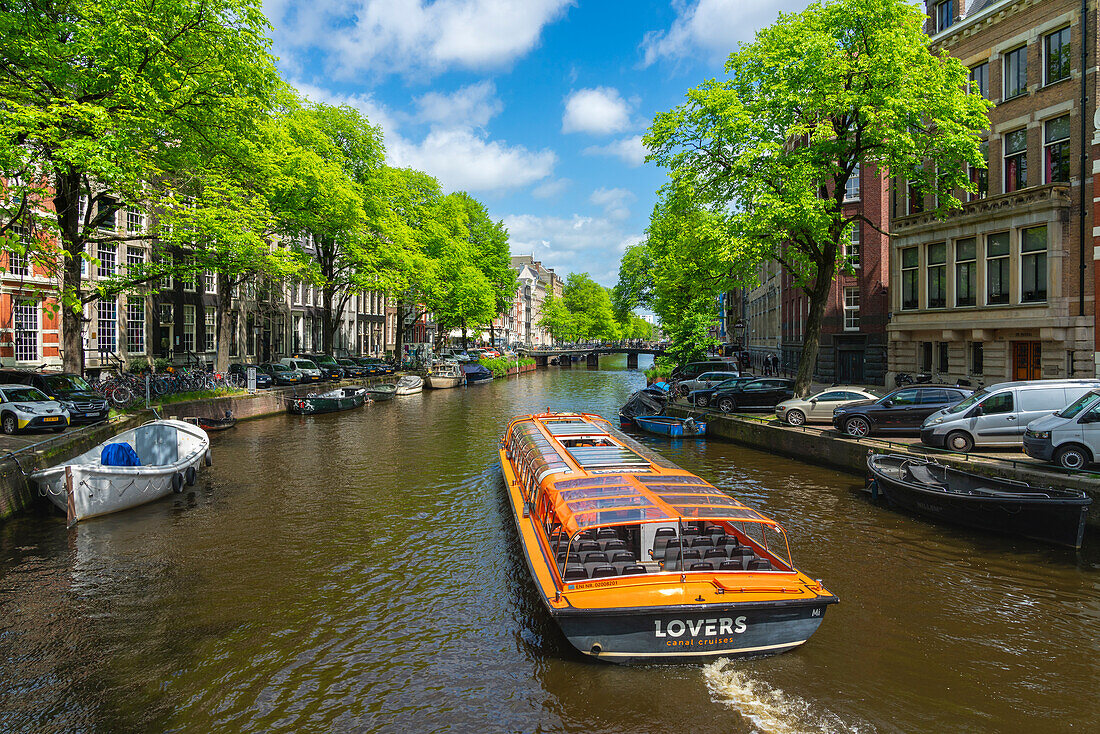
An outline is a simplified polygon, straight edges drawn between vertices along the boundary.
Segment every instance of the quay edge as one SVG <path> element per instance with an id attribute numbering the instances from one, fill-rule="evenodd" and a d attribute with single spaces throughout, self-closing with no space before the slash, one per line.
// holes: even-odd
<path id="1" fill-rule="evenodd" d="M 1100 475 L 1070 475 L 1023 460 L 1015 460 L 994 455 L 980 454 L 963 455 L 928 451 L 920 443 L 912 446 L 878 440 L 874 438 L 856 439 L 825 433 L 814 428 L 791 427 L 777 422 L 692 410 L 682 405 L 669 405 L 665 412 L 671 416 L 705 418 L 708 438 L 718 437 L 752 448 L 788 457 L 806 463 L 828 467 L 867 479 L 867 456 L 870 451 L 906 454 L 925 459 L 931 459 L 962 470 L 994 477 L 1018 480 L 1041 485 L 1051 485 L 1084 490 L 1095 502 L 1087 517 L 1086 525 L 1100 530 Z"/>

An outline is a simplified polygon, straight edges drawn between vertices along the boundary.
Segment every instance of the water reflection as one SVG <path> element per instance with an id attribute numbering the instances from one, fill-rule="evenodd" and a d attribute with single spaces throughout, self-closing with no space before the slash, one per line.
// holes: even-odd
<path id="1" fill-rule="evenodd" d="M 796 562 L 842 597 L 808 645 L 782 657 L 698 667 L 623 668 L 592 663 L 575 653 L 543 610 L 520 559 L 495 457 L 496 441 L 511 415 L 552 408 L 613 414 L 642 378 L 634 371 L 574 367 L 468 389 L 424 392 L 342 415 L 279 417 L 248 423 L 214 438 L 215 464 L 192 492 L 66 532 L 62 517 L 36 513 L 0 527 L 0 731 L 471 731 L 891 731 L 1096 729 L 1093 687 L 1100 676 L 1100 561 L 1090 548 L 1082 557 L 1029 543 L 936 526 L 874 505 L 860 491 L 859 479 L 715 441 L 642 441 L 785 523 Z"/>

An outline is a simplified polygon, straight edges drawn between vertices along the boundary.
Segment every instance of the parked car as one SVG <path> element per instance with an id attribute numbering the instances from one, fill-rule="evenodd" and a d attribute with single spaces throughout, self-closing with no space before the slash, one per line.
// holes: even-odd
<path id="1" fill-rule="evenodd" d="M 1027 455 L 1040 460 L 1054 463 L 1066 469 L 1082 469 L 1095 462 L 1100 455 L 1100 390 L 1094 389 L 1089 391 L 1064 408 L 1050 415 L 1033 421 L 1027 425 L 1023 440 L 1024 451 Z"/>
<path id="2" fill-rule="evenodd" d="M 734 359 L 717 359 L 713 360 L 689 362 L 674 368 L 670 375 L 670 381 L 676 381 L 692 379 L 705 372 L 718 371 L 740 372 L 738 364 Z"/>
<path id="3" fill-rule="evenodd" d="M 721 411 L 726 413 L 744 409 L 772 409 L 780 402 L 792 398 L 794 382 L 792 379 L 767 377 L 743 381 L 731 387 L 716 392 L 712 403 Z"/>
<path id="4" fill-rule="evenodd" d="M 300 371 L 280 362 L 273 363 L 264 363 L 259 365 L 259 369 L 271 378 L 274 385 L 278 386 L 283 385 L 297 385 L 303 381 L 303 376 Z"/>
<path id="5" fill-rule="evenodd" d="M 309 354 L 304 356 L 313 362 L 322 372 L 323 379 L 332 380 L 341 380 L 344 376 L 344 370 L 331 355 L 319 354 Z"/>
<path id="6" fill-rule="evenodd" d="M 355 358 L 357 362 L 368 369 L 368 374 L 373 375 L 386 375 L 394 373 L 394 367 L 380 359 L 375 357 L 363 357 L 361 358 Z"/>
<path id="7" fill-rule="evenodd" d="M 69 425 L 93 424 L 104 421 L 108 418 L 110 407 L 108 401 L 91 387 L 81 376 L 74 373 L 43 372 L 15 369 L 2 369 L 0 373 L 0 384 L 20 384 L 32 386 L 44 393 L 48 398 L 58 401 L 69 413 Z"/>
<path id="8" fill-rule="evenodd" d="M 0 429 L 6 434 L 13 434 L 24 429 L 44 428 L 57 432 L 64 431 L 69 424 L 70 416 L 68 411 L 59 401 L 53 400 L 37 388 L 23 384 L 1 384 L 0 389 Z"/>
<path id="9" fill-rule="evenodd" d="M 921 428 L 921 442 L 930 446 L 964 452 L 968 452 L 978 445 L 1009 446 L 1022 447 L 1025 430 L 1031 422 L 1050 415 L 1072 403 L 1091 390 L 1100 388 L 1100 379 L 1069 379 L 1007 382 L 995 384 L 979 390 L 960 402 L 932 414 L 926 418 Z"/>
<path id="10" fill-rule="evenodd" d="M 713 403 L 713 399 L 716 392 L 723 390 L 730 389 L 740 384 L 758 378 L 748 373 L 742 373 L 737 377 L 727 379 L 709 388 L 695 390 L 689 393 L 687 397 L 688 402 L 699 407 L 706 407 Z"/>
<path id="11" fill-rule="evenodd" d="M 343 368 L 345 378 L 356 378 L 368 375 L 370 372 L 368 368 L 359 364 L 354 360 L 350 358 L 340 358 L 335 361 Z"/>
<path id="12" fill-rule="evenodd" d="M 258 389 L 269 388 L 273 386 L 273 381 L 270 375 L 260 369 L 259 365 L 248 363 L 231 363 L 228 368 L 227 373 L 238 377 L 242 386 L 247 386 L 247 371 L 249 367 L 255 367 L 257 371 L 256 380 L 256 385 Z"/>
<path id="13" fill-rule="evenodd" d="M 836 408 L 858 401 L 873 400 L 878 399 L 878 395 L 863 388 L 855 387 L 838 387 L 834 386 L 807 398 L 794 398 L 779 403 L 774 410 L 778 418 L 792 425 L 801 425 L 808 422 L 823 423 L 831 422 Z"/>
<path id="14" fill-rule="evenodd" d="M 836 408 L 833 413 L 832 424 L 840 431 L 853 437 L 863 437 L 875 432 L 918 432 L 925 418 L 939 410 L 953 405 L 971 394 L 971 390 L 954 386 L 927 384 L 921 384 L 897 389 L 876 400 L 859 401 Z"/>
<path id="15" fill-rule="evenodd" d="M 694 378 L 690 378 L 679 381 L 676 385 L 675 389 L 677 395 L 686 396 L 694 390 L 709 389 L 724 381 L 742 376 L 739 370 L 730 370 L 728 371 L 715 371 L 705 372 Z"/>
<path id="16" fill-rule="evenodd" d="M 297 370 L 302 376 L 302 383 L 318 382 L 323 379 L 322 372 L 318 366 L 310 360 L 298 357 L 294 358 L 284 358 L 280 360 L 280 363 L 285 365 L 292 369 Z"/>

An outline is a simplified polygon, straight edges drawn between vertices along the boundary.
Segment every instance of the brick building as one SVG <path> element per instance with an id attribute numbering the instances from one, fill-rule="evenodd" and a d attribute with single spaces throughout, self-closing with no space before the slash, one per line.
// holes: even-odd
<path id="1" fill-rule="evenodd" d="M 905 181 L 895 181 L 892 194 L 890 372 L 931 372 L 941 379 L 968 378 L 989 383 L 1001 380 L 1096 375 L 1093 246 L 1092 180 L 1087 159 L 1098 138 L 1086 138 L 1086 122 L 1092 119 L 1096 94 L 1096 12 L 1083 19 L 1079 0 L 928 0 L 928 29 L 934 51 L 946 50 L 970 68 L 971 83 L 996 105 L 989 114 L 991 124 L 983 144 L 989 168 L 970 171 L 980 190 L 944 221 L 926 212 L 933 203 L 911 195 Z M 1089 56 L 1082 64 L 1082 39 Z"/>

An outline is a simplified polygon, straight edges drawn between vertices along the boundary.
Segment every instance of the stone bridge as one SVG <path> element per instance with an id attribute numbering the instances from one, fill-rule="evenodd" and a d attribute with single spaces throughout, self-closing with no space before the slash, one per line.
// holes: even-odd
<path id="1" fill-rule="evenodd" d="M 643 354 L 657 356 L 665 353 L 663 348 L 652 346 L 630 346 L 614 344 L 598 344 L 598 343 L 565 347 L 541 348 L 526 348 L 522 347 L 517 350 L 521 354 L 534 358 L 538 366 L 545 367 L 553 357 L 559 358 L 561 366 L 571 366 L 574 357 L 584 357 L 588 367 L 598 368 L 598 356 L 610 354 L 626 354 L 628 368 L 638 368 L 638 355 Z"/>

